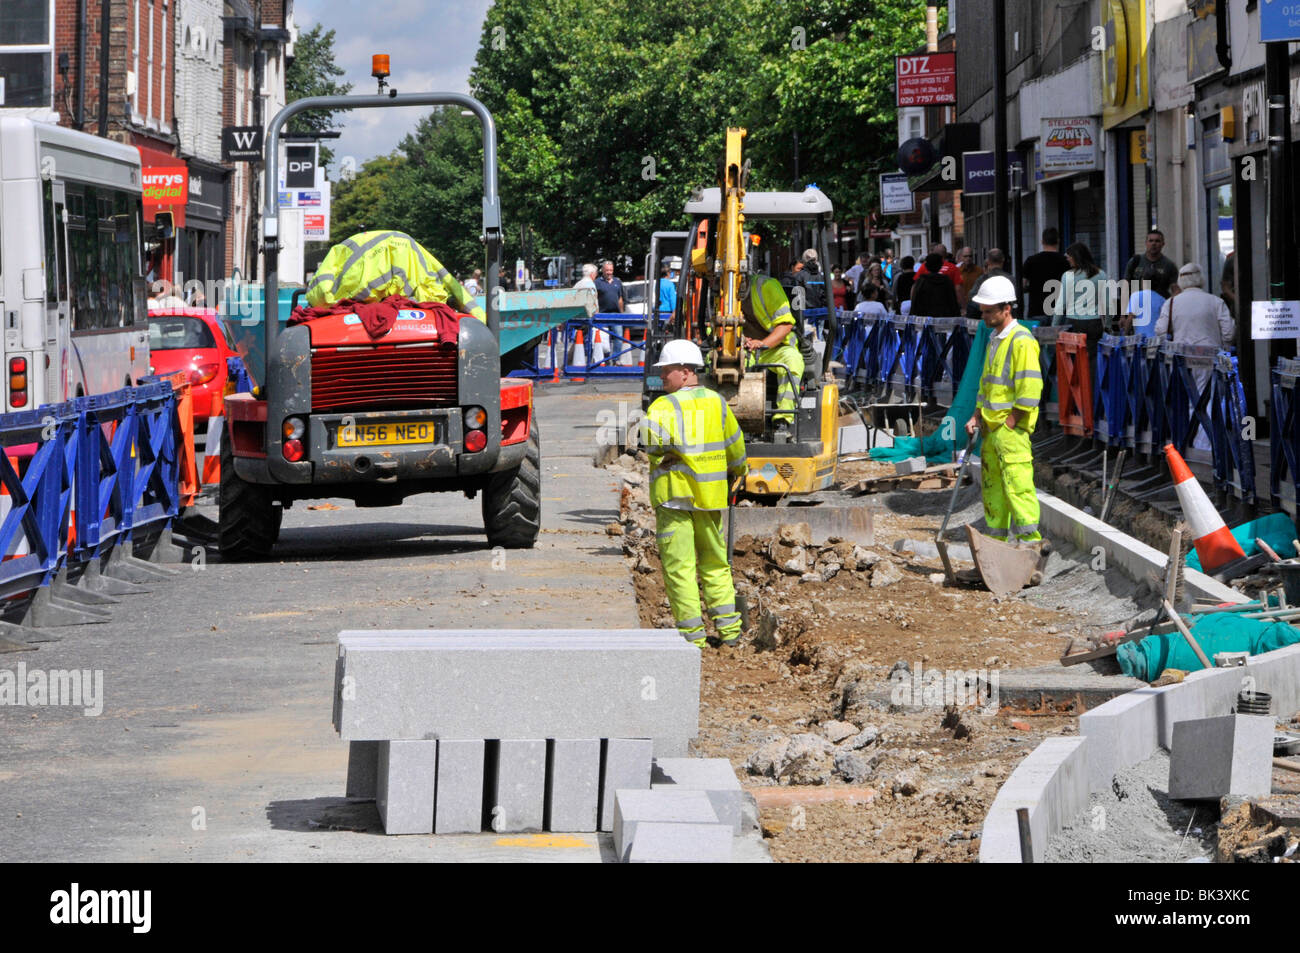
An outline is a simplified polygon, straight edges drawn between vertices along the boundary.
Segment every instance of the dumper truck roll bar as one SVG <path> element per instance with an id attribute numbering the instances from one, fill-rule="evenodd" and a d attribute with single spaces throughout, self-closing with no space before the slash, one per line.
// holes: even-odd
<path id="1" fill-rule="evenodd" d="M 282 130 L 293 116 L 309 110 L 350 110 L 360 108 L 390 108 L 400 106 L 455 106 L 470 110 L 480 121 L 483 143 L 483 232 L 481 237 L 486 247 L 486 271 L 485 304 L 488 330 L 500 341 L 498 289 L 501 264 L 501 214 L 497 188 L 498 177 L 495 124 L 489 112 L 481 102 L 469 95 L 450 92 L 411 93 L 403 94 L 393 92 L 387 95 L 325 96 L 304 98 L 287 104 L 270 120 L 265 141 L 265 175 L 262 235 L 265 266 L 264 313 L 266 317 L 264 332 L 267 367 L 263 368 L 262 382 L 268 379 L 269 364 L 279 330 L 278 297 L 279 210 L 278 195 L 278 150 Z"/>

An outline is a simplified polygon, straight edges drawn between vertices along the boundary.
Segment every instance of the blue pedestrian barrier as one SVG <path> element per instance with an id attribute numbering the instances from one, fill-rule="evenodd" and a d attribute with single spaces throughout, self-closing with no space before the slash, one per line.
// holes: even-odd
<path id="1" fill-rule="evenodd" d="M 1270 496 L 1274 505 L 1300 500 L 1300 405 L 1297 401 L 1297 380 L 1300 376 L 1300 359 L 1279 358 L 1276 365 L 1271 371 L 1272 415 L 1272 430 L 1270 444 Z"/>
<path id="2" fill-rule="evenodd" d="M 29 607 L 56 582 L 63 570 L 112 556 L 133 557 L 135 546 L 159 540 L 180 513 L 180 424 L 176 413 L 177 399 L 170 380 L 150 377 L 135 387 L 26 411 L 0 415 L 0 483 L 9 502 L 0 527 L 0 600 L 30 595 Z M 79 614 L 45 599 L 45 624 L 59 624 L 60 614 Z M 81 612 L 78 621 L 100 621 L 108 617 L 102 610 Z"/>
<path id="3" fill-rule="evenodd" d="M 1226 493 L 1235 489 L 1242 502 L 1253 505 L 1257 500 L 1253 421 L 1247 421 L 1245 392 L 1240 377 L 1237 356 L 1221 351 L 1216 355 L 1214 367 L 1212 409 L 1213 432 L 1221 437 L 1227 452 L 1215 455 L 1215 482 Z"/>

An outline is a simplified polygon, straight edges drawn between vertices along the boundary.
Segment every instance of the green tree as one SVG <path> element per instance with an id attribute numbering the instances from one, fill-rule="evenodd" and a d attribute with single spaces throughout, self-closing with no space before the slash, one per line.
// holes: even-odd
<path id="1" fill-rule="evenodd" d="M 545 245 L 591 257 L 621 253 L 639 256 L 651 231 L 683 224 L 682 205 L 694 184 L 713 185 L 727 125 L 747 127 L 746 153 L 752 160 L 751 189 L 787 189 L 794 185 L 793 139 L 799 137 L 799 184 L 815 181 L 832 197 L 840 220 L 867 215 L 877 201 L 876 172 L 883 171 L 896 147 L 892 56 L 923 44 L 925 6 L 918 0 L 712 0 L 662 0 L 653 4 L 623 0 L 497 0 L 487 13 L 470 85 L 498 119 L 503 215 L 528 222 Z"/>
<path id="2" fill-rule="evenodd" d="M 294 45 L 295 54 L 285 73 L 286 98 L 288 102 L 307 97 L 348 94 L 353 88 L 352 83 L 340 83 L 335 80 L 346 72 L 336 65 L 334 50 L 335 30 L 324 31 L 321 24 L 317 24 L 309 30 L 300 33 Z M 311 111 L 296 115 L 290 120 L 289 131 L 300 133 L 318 133 L 335 128 L 335 111 Z M 322 145 L 319 159 L 323 167 L 328 167 L 333 158 L 333 151 Z"/>
<path id="3" fill-rule="evenodd" d="M 332 184 L 331 219 L 331 244 L 335 244 L 356 233 L 372 229 L 391 227 L 380 216 L 380 209 L 392 190 L 394 174 L 405 162 L 398 153 L 369 159 L 355 175 Z"/>

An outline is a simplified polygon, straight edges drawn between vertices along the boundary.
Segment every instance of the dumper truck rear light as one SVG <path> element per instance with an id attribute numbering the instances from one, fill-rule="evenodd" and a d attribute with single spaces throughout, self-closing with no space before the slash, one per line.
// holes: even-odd
<path id="1" fill-rule="evenodd" d="M 480 452 L 486 447 L 487 439 L 483 430 L 471 430 L 466 433 L 464 443 L 467 452 Z"/>
<path id="2" fill-rule="evenodd" d="M 299 440 L 305 433 L 305 424 L 302 418 L 296 416 L 292 416 L 285 419 L 282 425 L 282 435 L 285 440 Z"/>
<path id="3" fill-rule="evenodd" d="M 305 454 L 304 448 L 300 440 L 294 439 L 284 441 L 282 449 L 285 459 L 291 462 L 297 462 L 302 460 Z"/>
<path id="4" fill-rule="evenodd" d="M 485 410 L 480 407 L 472 406 L 465 409 L 464 414 L 464 422 L 467 430 L 480 430 L 485 427 L 487 420 L 487 415 Z"/>

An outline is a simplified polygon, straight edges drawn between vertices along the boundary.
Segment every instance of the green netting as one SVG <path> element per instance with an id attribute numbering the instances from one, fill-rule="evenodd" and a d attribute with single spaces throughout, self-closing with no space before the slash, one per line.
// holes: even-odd
<path id="1" fill-rule="evenodd" d="M 989 328 L 981 321 L 961 379 L 961 384 L 945 417 L 934 432 L 922 438 L 901 437 L 895 438 L 893 447 L 880 447 L 872 449 L 870 455 L 873 460 L 893 462 L 924 454 L 929 466 L 952 461 L 956 450 L 966 445 L 965 425 L 974 412 L 984 358 L 990 334 Z M 979 453 L 979 440 L 974 452 Z"/>
<path id="2" fill-rule="evenodd" d="M 1211 613 L 1203 616 L 1190 628 L 1193 636 L 1209 659 L 1219 652 L 1248 652 L 1253 655 L 1300 642 L 1300 630 L 1282 622 L 1243 618 L 1235 613 Z M 1117 656 L 1121 669 L 1125 674 L 1147 681 L 1155 681 L 1166 668 L 1197 672 L 1203 665 L 1180 632 L 1166 634 L 1149 636 L 1139 642 L 1128 642 L 1118 648 Z"/>

